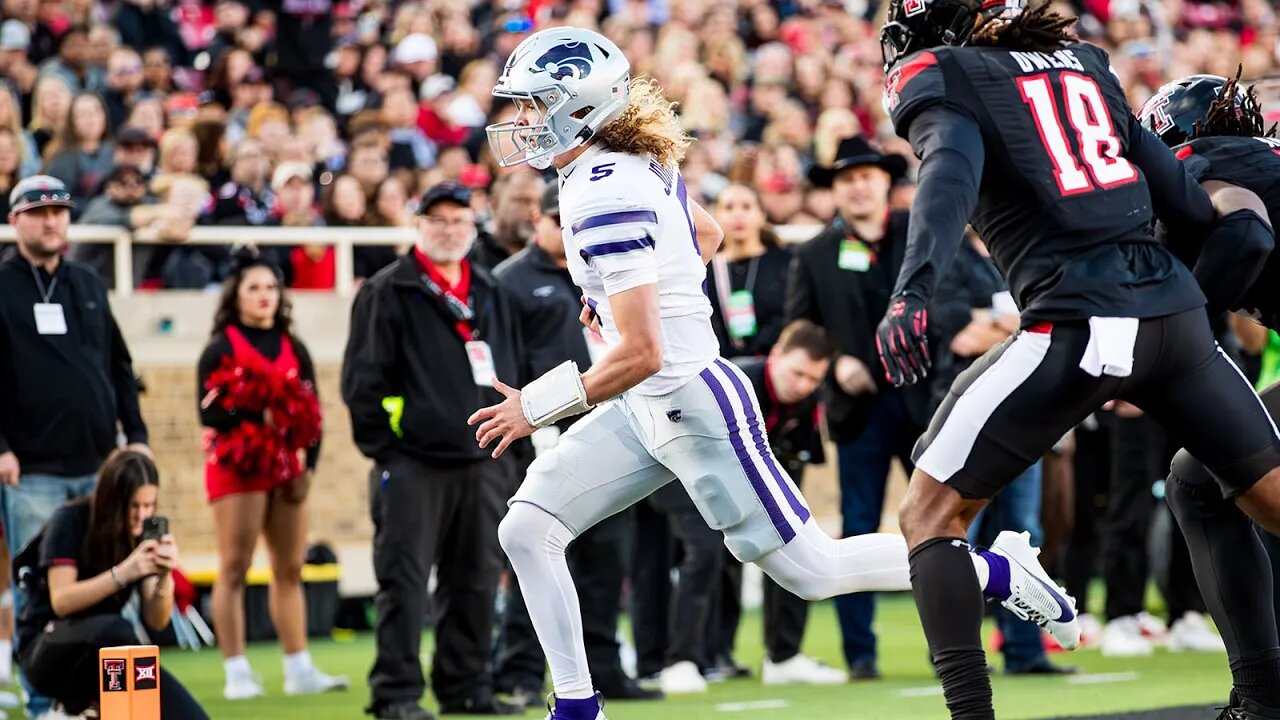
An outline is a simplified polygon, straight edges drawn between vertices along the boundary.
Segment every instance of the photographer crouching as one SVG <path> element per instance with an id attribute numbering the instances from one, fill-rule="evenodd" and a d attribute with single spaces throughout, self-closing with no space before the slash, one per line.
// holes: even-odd
<path id="1" fill-rule="evenodd" d="M 75 716 L 96 704 L 98 693 L 98 650 L 103 647 L 137 644 L 138 638 L 131 623 L 120 614 L 135 591 L 139 594 L 141 619 L 152 630 L 162 630 L 170 624 L 174 586 L 171 570 L 178 564 L 178 548 L 165 519 L 155 516 L 159 482 L 156 465 L 141 452 L 125 450 L 111 453 L 100 470 L 98 483 L 93 496 L 65 503 L 14 560 L 15 574 L 28 593 L 28 601 L 18 617 L 19 665 L 36 690 L 62 704 L 64 711 Z M 200 720 L 209 717 L 180 682 L 162 667 L 160 671 L 161 718 Z"/>

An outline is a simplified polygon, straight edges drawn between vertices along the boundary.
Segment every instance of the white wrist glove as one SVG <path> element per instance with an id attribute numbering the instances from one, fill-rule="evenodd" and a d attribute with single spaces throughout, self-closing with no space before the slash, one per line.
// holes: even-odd
<path id="1" fill-rule="evenodd" d="M 521 389 L 522 408 L 526 419 L 530 425 L 540 428 L 554 423 L 562 419 L 590 411 L 593 406 L 587 402 L 586 393 L 576 363 L 572 361 L 565 361 Z"/>

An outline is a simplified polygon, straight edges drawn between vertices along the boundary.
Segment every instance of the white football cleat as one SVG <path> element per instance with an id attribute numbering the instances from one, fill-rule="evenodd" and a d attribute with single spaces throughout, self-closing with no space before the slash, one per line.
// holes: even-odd
<path id="1" fill-rule="evenodd" d="M 691 661 L 681 661 L 663 669 L 660 675 L 660 688 L 667 695 L 694 694 L 707 693 L 708 685 L 697 665 Z"/>
<path id="2" fill-rule="evenodd" d="M 1021 619 L 1034 622 L 1049 632 L 1063 649 L 1075 650 L 1080 644 L 1081 629 L 1078 619 L 1075 600 L 1067 595 L 1066 591 L 1055 583 L 1038 561 L 1039 550 L 1031 546 L 1029 532 L 1003 531 L 988 550 L 1008 560 L 1010 597 L 1002 602 L 1003 606 Z"/>
<path id="3" fill-rule="evenodd" d="M 763 685 L 782 685 L 797 684 L 820 685 L 837 685 L 846 683 L 848 679 L 847 674 L 843 671 L 820 662 L 803 654 L 797 654 L 790 659 L 777 663 L 772 662 L 766 657 L 763 662 L 762 681 Z"/>

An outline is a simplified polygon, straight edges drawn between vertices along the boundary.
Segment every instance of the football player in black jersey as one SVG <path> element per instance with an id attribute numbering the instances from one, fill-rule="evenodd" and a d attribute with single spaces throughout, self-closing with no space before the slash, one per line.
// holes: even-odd
<path id="1" fill-rule="evenodd" d="M 1166 486 L 1166 497 L 1185 535 L 1201 592 L 1226 644 L 1233 678 L 1233 694 L 1224 717 L 1232 720 L 1280 718 L 1280 635 L 1277 631 L 1271 563 L 1251 520 L 1230 500 L 1215 492 L 1210 472 L 1183 449 L 1175 457 Z M 1217 200 L 1231 197 L 1269 217 L 1273 224 L 1280 219 L 1280 143 L 1273 128 L 1267 132 L 1255 94 L 1241 90 L 1236 79 L 1205 75 L 1191 76 L 1163 86 L 1145 103 L 1139 115 L 1143 124 L 1174 150 L 1189 171 Z M 1280 255 L 1261 245 L 1206 244 L 1200 249 L 1192 236 L 1162 225 L 1158 232 L 1182 259 L 1193 266 L 1213 309 L 1232 309 L 1247 313 L 1271 329 L 1280 331 Z M 1280 385 L 1273 385 L 1260 395 L 1272 419 L 1280 412 Z"/>
<path id="2" fill-rule="evenodd" d="M 1043 571 L 1025 539 L 1002 536 L 971 562 L 963 539 L 969 522 L 994 494 L 1102 403 L 1118 397 L 1145 409 L 1215 474 L 1218 487 L 1255 517 L 1280 531 L 1280 438 L 1250 385 L 1216 345 L 1204 310 L 1205 298 L 1190 270 L 1154 238 L 1153 214 L 1212 243 L 1217 235 L 1275 241 L 1268 224 L 1245 209 L 1221 220 L 1204 190 L 1187 174 L 1172 152 L 1135 119 L 1104 51 L 1070 37 L 1072 20 L 1025 0 L 892 0 L 882 38 L 888 68 L 884 101 L 899 135 L 909 140 L 922 161 L 906 256 L 877 340 L 886 372 L 896 384 L 915 382 L 928 372 L 926 306 L 961 241 L 966 221 L 984 238 L 1021 311 L 1022 330 L 982 358 L 958 378 L 915 450 L 916 467 L 899 519 L 909 544 L 913 591 L 952 718 L 986 720 L 995 717 L 980 638 L 982 591 L 994 596 L 1035 586 L 1039 599 L 1005 606 L 1041 624 L 1067 648 L 1079 644 L 1074 602 Z"/>

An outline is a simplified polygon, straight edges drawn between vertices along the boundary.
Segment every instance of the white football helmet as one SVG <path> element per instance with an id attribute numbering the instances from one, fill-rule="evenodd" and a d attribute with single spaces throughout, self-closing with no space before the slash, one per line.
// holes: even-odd
<path id="1" fill-rule="evenodd" d="M 526 162 L 539 169 L 548 169 L 555 157 L 582 145 L 603 125 L 621 114 L 629 101 L 630 64 L 616 45 L 600 34 L 583 28 L 557 27 L 535 33 L 520 43 L 511 54 L 492 93 L 496 97 L 514 101 L 523 118 L 487 126 L 486 131 L 493 155 L 500 166 L 507 167 Z M 537 114 L 536 120 L 529 120 L 529 110 Z"/>

